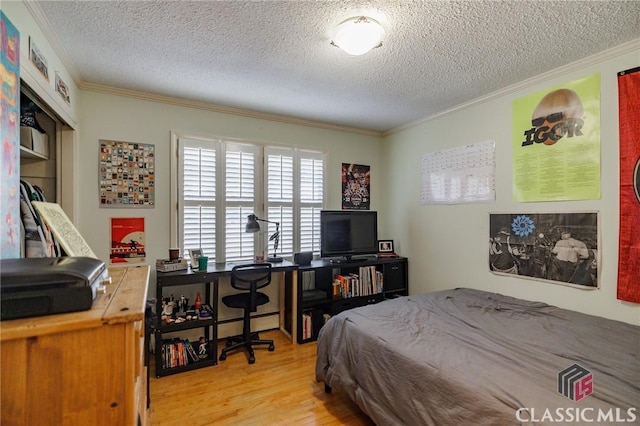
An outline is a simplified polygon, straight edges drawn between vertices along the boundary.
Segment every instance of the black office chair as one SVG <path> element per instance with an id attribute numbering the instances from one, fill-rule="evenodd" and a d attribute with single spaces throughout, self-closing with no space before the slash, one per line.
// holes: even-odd
<path id="1" fill-rule="evenodd" d="M 238 265 L 233 267 L 231 277 L 231 284 L 234 289 L 243 290 L 246 292 L 226 296 L 221 299 L 227 307 L 238 308 L 244 309 L 243 328 L 243 334 L 239 336 L 235 336 L 227 338 L 226 347 L 224 347 L 219 358 L 222 362 L 226 359 L 227 353 L 236 349 L 244 347 L 248 350 L 249 356 L 249 364 L 255 363 L 255 357 L 252 345 L 269 345 L 268 350 L 273 352 L 275 348 L 272 340 L 260 340 L 257 332 L 252 333 L 250 326 L 250 312 L 256 312 L 258 306 L 269 303 L 269 298 L 266 294 L 256 291 L 270 284 L 271 280 L 271 271 L 272 265 L 269 263 L 256 263 L 252 264 Z"/>

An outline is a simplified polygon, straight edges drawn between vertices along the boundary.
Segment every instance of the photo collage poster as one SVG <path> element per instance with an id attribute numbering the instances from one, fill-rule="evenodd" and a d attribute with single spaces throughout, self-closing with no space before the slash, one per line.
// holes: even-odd
<path id="1" fill-rule="evenodd" d="M 151 144 L 100 140 L 99 165 L 99 201 L 100 207 L 154 207 L 155 203 L 155 146 Z"/>

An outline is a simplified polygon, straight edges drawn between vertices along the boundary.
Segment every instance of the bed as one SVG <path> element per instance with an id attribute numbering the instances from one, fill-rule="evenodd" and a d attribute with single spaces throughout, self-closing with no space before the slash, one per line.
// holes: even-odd
<path id="1" fill-rule="evenodd" d="M 332 317 L 320 331 L 317 344 L 316 380 L 324 382 L 326 389 L 337 388 L 344 390 L 377 425 L 525 424 L 575 422 L 580 424 L 611 420 L 638 424 L 640 419 L 640 327 L 563 309 L 543 303 L 524 300 L 479 290 L 460 288 L 421 295 L 403 297 L 346 311 Z M 561 392 L 576 391 L 565 396 L 559 392 L 558 376 L 581 379 L 582 388 L 570 387 L 573 382 L 561 381 Z M 575 364 L 592 375 L 590 380 L 585 372 L 561 373 Z"/>

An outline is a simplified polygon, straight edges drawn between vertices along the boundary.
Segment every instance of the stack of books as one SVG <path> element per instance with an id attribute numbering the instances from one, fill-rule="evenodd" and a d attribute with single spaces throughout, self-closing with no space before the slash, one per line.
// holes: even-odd
<path id="1" fill-rule="evenodd" d="M 186 270 L 188 269 L 188 263 L 186 259 L 178 259 L 174 260 L 164 259 L 156 259 L 156 270 L 160 272 L 168 272 Z"/>

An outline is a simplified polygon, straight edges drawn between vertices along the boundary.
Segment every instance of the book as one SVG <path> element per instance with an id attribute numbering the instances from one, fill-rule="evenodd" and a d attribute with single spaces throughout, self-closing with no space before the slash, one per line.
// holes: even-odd
<path id="1" fill-rule="evenodd" d="M 312 329 L 312 319 L 310 314 L 306 313 L 304 313 L 302 317 L 303 317 L 302 337 L 304 341 L 305 340 L 310 338 L 313 336 Z"/>
<path id="2" fill-rule="evenodd" d="M 157 259 L 156 261 L 156 265 L 174 264 L 179 263 L 183 263 L 187 261 L 187 260 L 183 258 L 180 258 L 176 259 Z"/>
<path id="3" fill-rule="evenodd" d="M 168 272 L 186 270 L 188 269 L 188 263 L 186 259 L 179 259 L 176 261 L 169 261 L 164 259 L 160 259 L 156 261 L 156 270 L 160 272 Z"/>
<path id="4" fill-rule="evenodd" d="M 184 341 L 189 359 L 191 359 L 191 362 L 195 362 L 199 361 L 198 354 L 189 340 L 190 339 L 185 339 Z"/>

